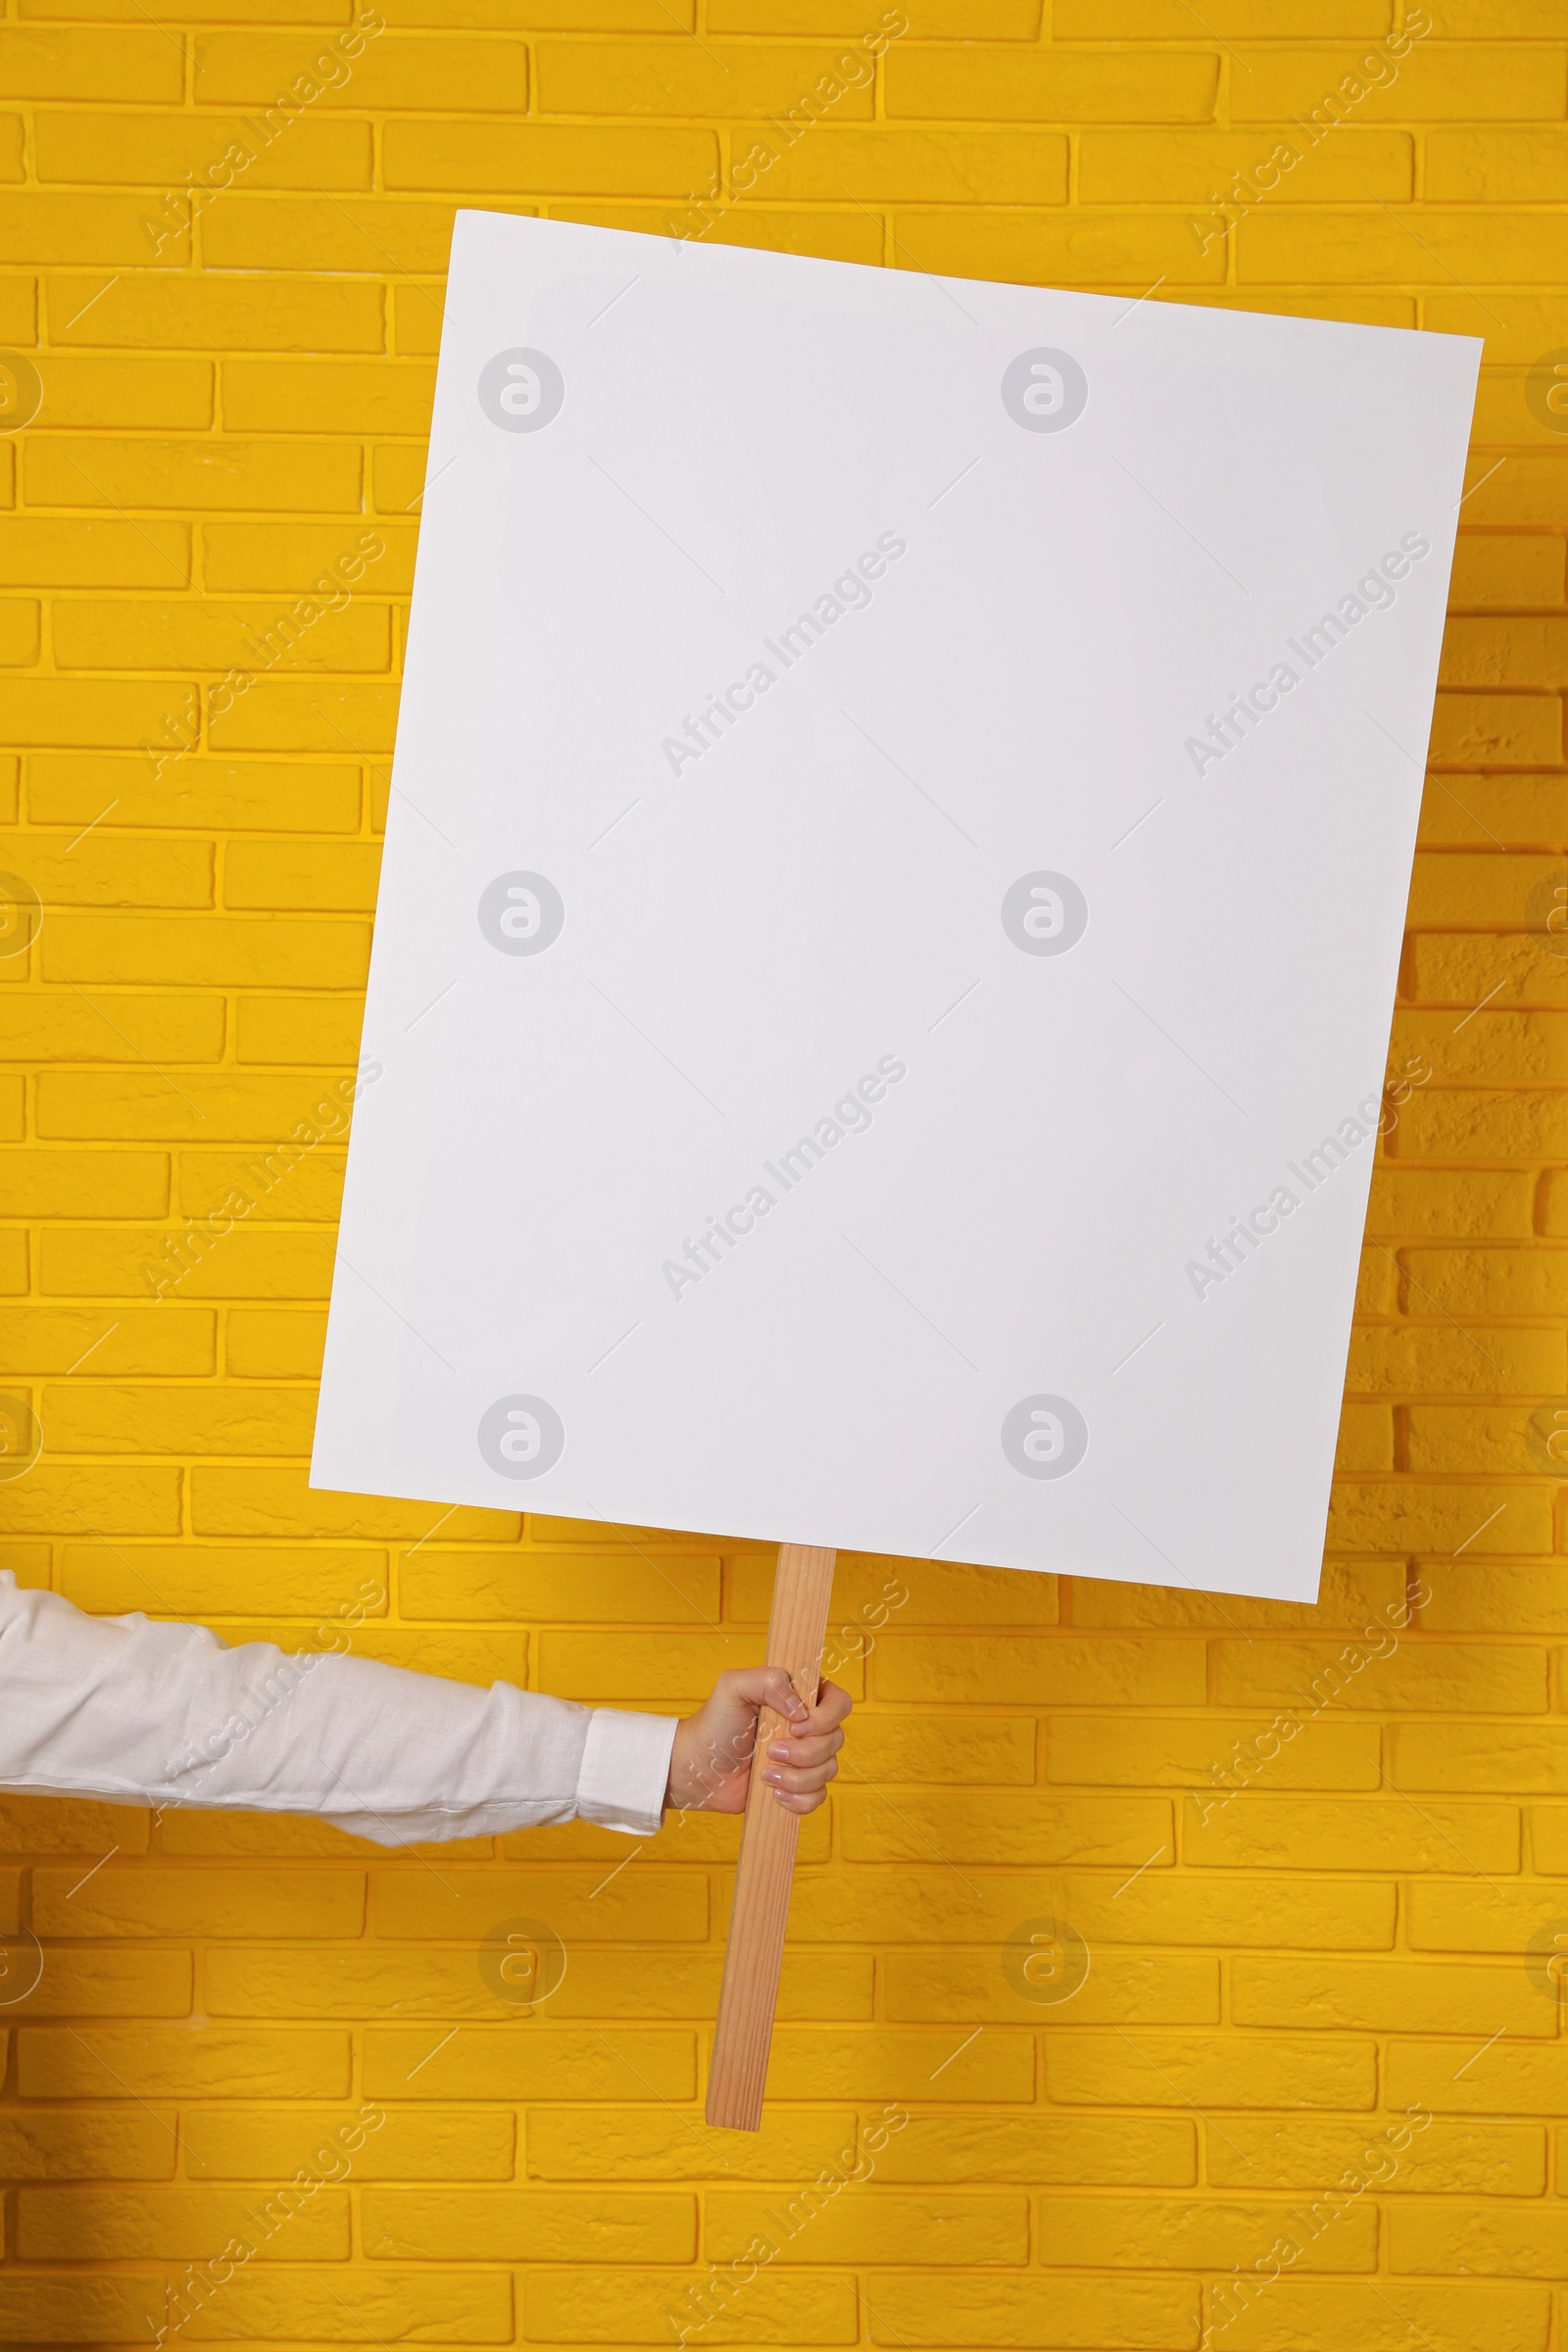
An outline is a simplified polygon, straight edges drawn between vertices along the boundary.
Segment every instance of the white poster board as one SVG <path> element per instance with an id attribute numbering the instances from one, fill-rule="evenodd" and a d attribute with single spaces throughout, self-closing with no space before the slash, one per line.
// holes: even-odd
<path id="1" fill-rule="evenodd" d="M 503 216 L 460 214 L 455 237 L 355 1120 L 313 1471 L 318 1487 L 1309 1600 L 1314 1596 L 1479 343 L 1455 338 L 925 276 Z"/>

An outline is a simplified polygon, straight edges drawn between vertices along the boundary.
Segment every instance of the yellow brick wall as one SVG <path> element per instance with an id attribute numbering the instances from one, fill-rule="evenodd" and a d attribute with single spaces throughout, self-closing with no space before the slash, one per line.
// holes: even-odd
<path id="1" fill-rule="evenodd" d="M 1535 0 L 911 0 L 873 77 L 853 61 L 884 17 L 865 0 L 380 1 L 123 0 L 7 0 L 0 53 L 0 396 L 10 403 L 0 446 L 0 705 L 9 928 L 0 964 L 0 1378 L 15 1430 L 41 1416 L 42 1457 L 0 1492 L 8 1565 L 94 1609 L 180 1614 L 465 1676 L 673 1709 L 760 1648 L 769 1565 L 760 1549 L 307 1493 L 304 1473 L 393 722 L 451 213 L 462 202 L 863 261 L 1485 335 L 1487 352 L 1407 950 L 1323 1602 L 1312 1610 L 907 1562 L 845 1561 L 835 1618 L 862 1704 L 840 1791 L 806 1831 L 765 2133 L 711 2136 L 699 2105 L 736 1836 L 697 1819 L 643 1851 L 583 1829 L 390 1858 L 313 1826 L 1 1800 L 3 2343 L 141 2346 L 234 2238 L 256 2241 L 174 2339 L 268 2348 L 429 2344 L 1135 2347 L 1260 2352 L 1542 2352 L 1564 2343 L 1568 2064 L 1547 1955 L 1568 1929 L 1567 1572 L 1550 1407 L 1568 1403 L 1568 965 L 1546 922 L 1568 843 L 1562 749 L 1568 431 L 1530 370 L 1568 343 L 1568 7 Z M 490 1939 L 520 1920 L 570 1964 L 551 2000 L 519 2007 Z M 260 1205 L 155 1298 L 146 1269 L 248 1181 Z M 302 1121 L 322 1140 L 275 1186 L 246 1174 Z M 352 599 L 318 617 L 314 584 L 359 561 Z"/>

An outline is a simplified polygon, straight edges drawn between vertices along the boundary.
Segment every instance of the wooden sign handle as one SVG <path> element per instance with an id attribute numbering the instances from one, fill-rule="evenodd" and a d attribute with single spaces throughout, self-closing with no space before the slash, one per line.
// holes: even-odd
<path id="1" fill-rule="evenodd" d="M 708 2087 L 707 2120 L 710 2126 L 756 2132 L 760 2126 L 801 1816 L 776 1802 L 770 1786 L 761 1780 L 768 1746 L 784 1724 L 779 1714 L 765 1706 L 760 1714 Z M 836 1554 L 833 1550 L 786 1544 L 779 1549 L 765 1663 L 786 1668 L 800 1697 L 810 1705 L 817 1695 Z"/>

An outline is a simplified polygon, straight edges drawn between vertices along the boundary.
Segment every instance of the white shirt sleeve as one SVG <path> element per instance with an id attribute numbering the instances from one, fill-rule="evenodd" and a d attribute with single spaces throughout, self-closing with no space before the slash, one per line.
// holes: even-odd
<path id="1" fill-rule="evenodd" d="M 88 1617 L 59 1594 L 18 1588 L 13 1574 L 0 1572 L 0 1789 L 164 1807 L 230 1808 L 313 1815 L 384 1846 L 486 1835 L 580 1819 L 640 1836 L 660 1829 L 676 1718 L 589 1708 L 498 1683 L 486 1690 L 331 1651 L 289 1655 L 266 1642 L 226 1647 L 204 1627 L 150 1621 L 143 1615 Z"/>

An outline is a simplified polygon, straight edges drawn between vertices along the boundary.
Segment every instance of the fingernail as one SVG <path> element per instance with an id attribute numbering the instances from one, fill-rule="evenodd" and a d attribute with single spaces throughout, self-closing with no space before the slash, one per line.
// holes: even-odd
<path id="1" fill-rule="evenodd" d="M 790 1751 L 786 1745 L 774 1745 L 769 1748 L 767 1752 L 772 1758 L 782 1762 L 788 1762 Z"/>
<path id="2" fill-rule="evenodd" d="M 782 1773 L 774 1771 L 763 1771 L 762 1778 L 765 1783 L 777 1785 L 782 1783 Z"/>

